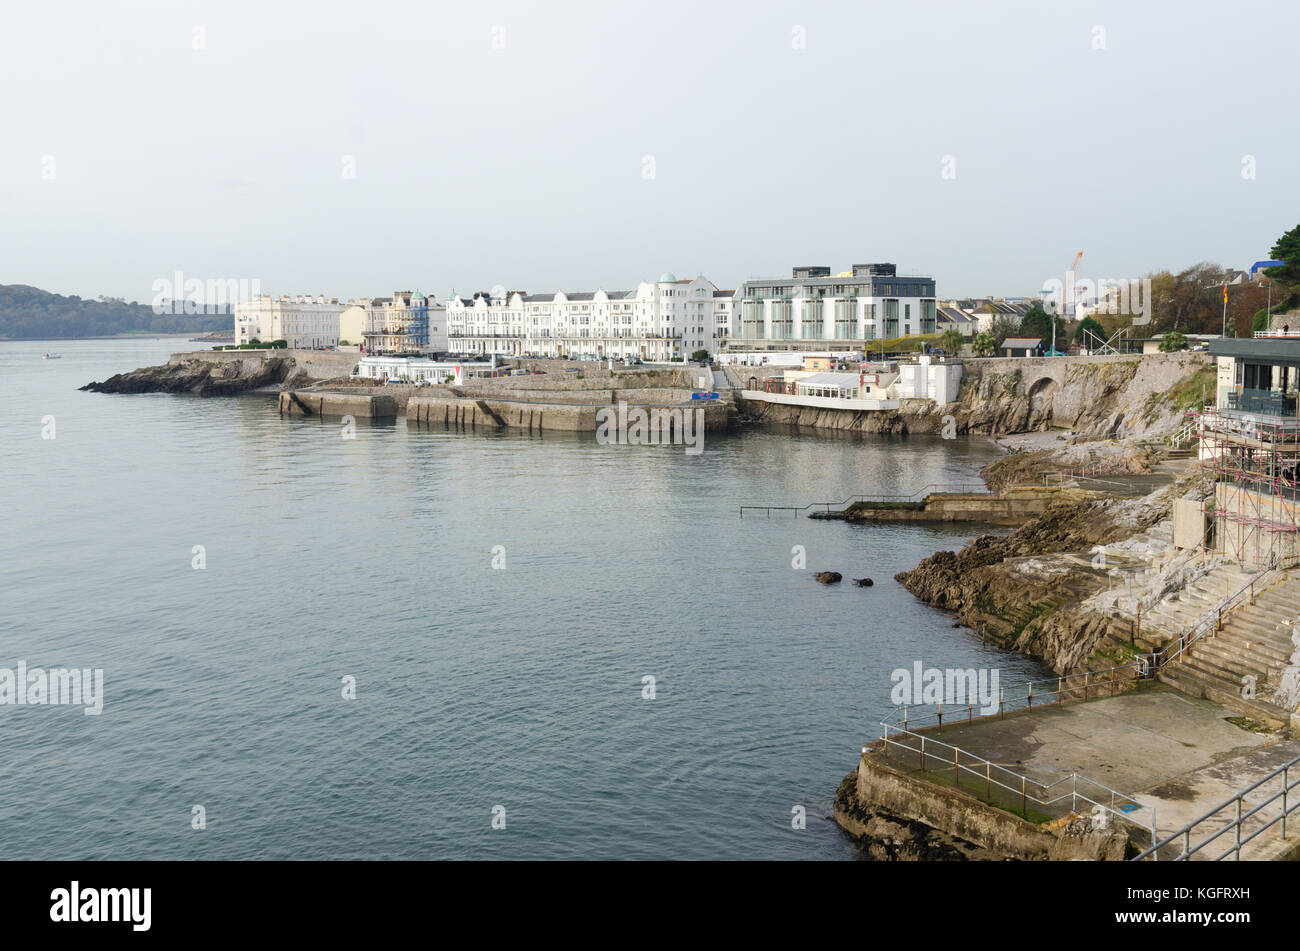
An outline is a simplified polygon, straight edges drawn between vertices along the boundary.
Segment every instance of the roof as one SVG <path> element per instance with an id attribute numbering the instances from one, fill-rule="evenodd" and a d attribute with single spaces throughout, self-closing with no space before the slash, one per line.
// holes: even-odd
<path id="1" fill-rule="evenodd" d="M 1208 351 L 1211 356 L 1221 356 L 1246 359 L 1257 362 L 1278 365 L 1300 365 L 1300 339 L 1293 337 L 1275 337 L 1271 338 L 1221 338 L 1209 341 Z"/>
<path id="2" fill-rule="evenodd" d="M 967 324 L 976 322 L 973 318 L 962 311 L 954 307 L 941 307 L 936 309 L 939 317 L 950 322 L 956 323 Z"/>
<path id="3" fill-rule="evenodd" d="M 818 372 L 806 377 L 801 378 L 796 381 L 796 385 L 831 386 L 837 386 L 843 388 L 857 388 L 861 382 L 858 374 L 852 373 Z"/>
<path id="4" fill-rule="evenodd" d="M 723 290 L 716 289 L 712 292 L 714 297 L 732 297 L 735 293 L 735 289 Z"/>
<path id="5" fill-rule="evenodd" d="M 1039 338 L 1006 338 L 1002 344 L 1000 349 L 1011 348 L 1022 349 L 1038 348 L 1042 343 Z"/>

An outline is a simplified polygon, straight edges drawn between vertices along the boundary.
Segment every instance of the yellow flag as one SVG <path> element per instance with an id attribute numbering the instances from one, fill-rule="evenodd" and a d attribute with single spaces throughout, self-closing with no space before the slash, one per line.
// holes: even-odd
<path id="1" fill-rule="evenodd" d="M 1223 301 L 1226 305 L 1228 298 L 1228 287 L 1226 283 L 1223 288 Z"/>

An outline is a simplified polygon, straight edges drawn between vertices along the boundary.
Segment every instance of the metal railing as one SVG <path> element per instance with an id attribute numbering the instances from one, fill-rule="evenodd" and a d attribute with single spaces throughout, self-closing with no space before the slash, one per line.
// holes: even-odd
<path id="1" fill-rule="evenodd" d="M 914 705 L 904 704 L 881 721 L 880 751 L 888 759 L 891 748 L 916 755 L 921 771 L 928 771 L 931 759 L 944 763 L 943 771 L 952 768 L 955 784 L 960 787 L 964 776 L 984 780 L 986 801 L 992 802 L 993 787 L 1020 795 L 1021 813 L 1026 816 L 1029 803 L 1047 809 L 1059 806 L 1069 794 L 1073 813 L 1081 800 L 1149 834 L 1152 845 L 1137 857 L 1158 859 L 1158 851 L 1182 835 L 1185 840 L 1183 859 L 1228 831 L 1226 827 L 1190 849 L 1190 830 L 1237 802 L 1236 844 L 1223 855 L 1236 851 L 1280 820 L 1285 838 L 1285 818 L 1297 805 L 1287 806 L 1287 793 L 1300 783 L 1289 785 L 1286 770 L 1293 768 L 1300 773 L 1299 757 L 1161 842 L 1157 837 L 1155 809 L 1073 771 L 1051 784 L 1035 779 L 951 744 L 946 744 L 915 730 L 934 729 L 941 734 L 946 714 L 949 725 L 1004 716 L 1008 712 L 1112 696 L 1134 683 L 1152 678 L 1158 671 L 1181 658 L 1204 634 L 1221 628 L 1224 615 L 1245 598 L 1254 599 L 1255 589 L 1267 581 L 1270 574 L 1300 561 L 1294 558 L 1272 563 L 1231 594 L 1225 597 L 1161 652 L 1140 657 L 1131 664 L 1024 682 L 1009 689 L 1000 687 L 997 712 L 977 715 L 974 697 L 964 704 L 936 704 L 918 714 Z M 1245 796 L 1280 773 L 1284 772 L 1283 790 L 1245 814 L 1241 804 Z M 1241 826 L 1282 796 L 1282 814 L 1244 838 Z M 1057 788 L 1069 780 L 1069 793 Z M 909 738 L 912 745 L 897 740 L 898 736 Z"/>
<path id="2" fill-rule="evenodd" d="M 1222 853 L 1209 857 L 1214 861 L 1220 861 L 1231 855 L 1240 862 L 1242 848 L 1280 822 L 1280 838 L 1285 840 L 1287 836 L 1286 824 L 1288 815 L 1300 807 L 1300 797 L 1290 795 L 1300 784 L 1300 777 L 1292 784 L 1289 774 L 1294 771 L 1300 774 L 1300 755 L 1286 763 L 1255 783 L 1236 793 L 1222 803 L 1163 839 L 1153 842 L 1152 846 L 1135 857 L 1132 861 L 1140 861 L 1147 858 L 1158 860 L 1161 849 L 1181 840 L 1181 852 L 1172 860 L 1186 861 L 1225 835 L 1232 834 L 1232 844 Z M 1205 823 L 1217 821 L 1221 812 L 1235 806 L 1235 814 L 1228 817 L 1225 825 L 1192 845 L 1192 833 Z M 1248 796 L 1280 778 L 1280 789 L 1247 811 L 1245 801 Z M 1243 829 L 1257 817 L 1261 824 L 1247 835 L 1243 835 Z M 1280 800 L 1275 814 L 1270 819 L 1263 813 Z"/>
<path id="3" fill-rule="evenodd" d="M 979 705 L 973 696 L 965 703 L 947 704 L 947 721 L 950 725 L 956 723 L 972 723 L 976 719 L 1001 718 L 1007 713 L 1022 709 L 1031 710 L 1036 706 L 1057 706 L 1070 701 L 1091 700 L 1121 692 L 1130 684 L 1150 678 L 1154 671 L 1148 659 L 1141 658 L 1130 664 L 1057 676 L 1053 678 L 1027 681 L 1009 688 L 1000 688 L 996 712 L 975 716 L 975 710 Z M 893 726 L 901 715 L 903 728 L 927 728 L 926 721 L 932 721 L 941 733 L 945 718 L 945 703 L 920 705 L 926 709 L 918 714 L 915 705 L 903 704 L 881 722 Z"/>
<path id="4" fill-rule="evenodd" d="M 892 750 L 906 758 L 913 754 L 921 771 L 943 774 L 952 769 L 955 786 L 984 786 L 985 801 L 995 806 L 994 791 L 996 787 L 1004 801 L 1001 805 L 1014 807 L 1018 797 L 1022 817 L 1027 819 L 1030 804 L 1048 814 L 1065 811 L 1064 802 L 1069 799 L 1069 812 L 1077 814 L 1082 801 L 1108 817 L 1120 820 L 1150 835 L 1151 843 L 1157 843 L 1155 807 L 1145 806 L 1132 797 L 1070 771 L 1061 771 L 1064 775 L 1052 782 L 1036 779 L 958 747 L 890 724 L 882 724 L 883 734 L 877 742 L 884 758 L 888 759 Z M 870 745 L 862 748 L 863 755 L 873 752 Z M 931 767 L 942 763 L 937 770 Z"/>
<path id="5" fill-rule="evenodd" d="M 1089 486 L 1095 486 L 1097 491 L 1136 496 L 1145 496 L 1151 491 L 1149 487 L 1111 480 L 1101 479 L 1085 474 L 1089 470 L 1085 468 L 1080 470 L 1060 470 L 1044 474 L 1044 486 L 1051 485 L 1050 479 L 1054 476 L 1058 487 L 1063 486 L 1068 482 L 1077 483 L 1082 488 Z"/>
<path id="6" fill-rule="evenodd" d="M 1156 655 L 1158 668 L 1162 668 L 1182 657 L 1199 640 L 1207 634 L 1216 633 L 1222 629 L 1224 615 L 1245 600 L 1254 603 L 1256 589 L 1272 581 L 1271 576 L 1295 565 L 1298 560 L 1296 556 L 1279 559 L 1274 552 L 1270 557 L 1270 561 L 1239 588 L 1222 599 L 1196 622 Z"/>
<path id="7" fill-rule="evenodd" d="M 930 483 L 910 494 L 880 495 L 858 494 L 839 502 L 814 502 L 799 506 L 747 505 L 740 506 L 740 518 L 744 517 L 746 511 L 764 511 L 769 517 L 772 511 L 789 512 L 796 517 L 801 513 L 813 509 L 821 509 L 829 513 L 834 508 L 842 509 L 859 502 L 877 501 L 882 502 L 915 502 L 937 491 L 974 492 L 981 494 L 993 495 L 984 483 Z"/>

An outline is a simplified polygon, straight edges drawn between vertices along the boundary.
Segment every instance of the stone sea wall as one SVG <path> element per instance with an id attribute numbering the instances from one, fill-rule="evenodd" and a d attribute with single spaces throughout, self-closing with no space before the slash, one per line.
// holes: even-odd
<path id="1" fill-rule="evenodd" d="M 1188 408 L 1199 403 L 1202 383 L 1208 384 L 1208 397 L 1213 397 L 1212 363 L 1204 353 L 1187 353 L 1048 358 L 997 358 L 964 360 L 962 385 L 958 401 L 944 405 L 925 400 L 904 400 L 896 411 L 851 411 L 788 406 L 747 400 L 742 407 L 748 417 L 768 422 L 879 433 L 942 433 L 950 421 L 957 434 L 1003 435 L 1061 428 L 1089 438 L 1136 438 L 1166 434 L 1179 427 Z"/>

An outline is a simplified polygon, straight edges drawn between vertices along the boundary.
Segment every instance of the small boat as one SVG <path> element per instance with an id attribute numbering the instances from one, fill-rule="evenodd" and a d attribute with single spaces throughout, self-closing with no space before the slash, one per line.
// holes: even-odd
<path id="1" fill-rule="evenodd" d="M 62 354 L 48 352 L 44 352 L 43 358 L 47 360 L 54 359 L 60 359 Z"/>

